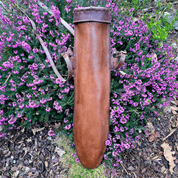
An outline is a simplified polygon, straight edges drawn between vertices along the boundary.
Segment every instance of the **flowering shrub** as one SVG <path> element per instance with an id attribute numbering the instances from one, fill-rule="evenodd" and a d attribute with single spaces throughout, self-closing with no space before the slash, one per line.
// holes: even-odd
<path id="1" fill-rule="evenodd" d="M 164 45 L 163 47 L 159 46 L 159 41 L 154 41 L 151 33 L 147 27 L 141 20 L 137 22 L 133 21 L 131 16 L 124 16 L 120 11 L 116 4 L 106 1 L 90 1 L 86 2 L 82 1 L 77 3 L 70 1 L 43 1 L 46 6 L 54 13 L 54 17 L 38 5 L 36 0 L 26 1 L 21 6 L 15 1 L 10 0 L 9 4 L 15 12 L 6 17 L 0 14 L 0 18 L 3 25 L 0 35 L 0 99 L 1 108 L 0 113 L 2 116 L 0 120 L 0 124 L 4 126 L 3 132 L 14 127 L 20 127 L 24 126 L 28 129 L 32 123 L 37 121 L 44 122 L 49 122 L 53 120 L 57 120 L 61 122 L 62 134 L 66 134 L 69 138 L 73 138 L 73 121 L 74 87 L 74 76 L 70 81 L 64 82 L 57 78 L 51 67 L 43 49 L 35 35 L 29 19 L 22 14 L 18 7 L 23 7 L 28 15 L 35 23 L 37 27 L 37 32 L 44 41 L 45 45 L 49 50 L 58 71 L 64 76 L 67 74 L 67 68 L 63 58 L 59 55 L 66 51 L 68 47 L 74 43 L 72 35 L 60 23 L 61 17 L 72 25 L 73 8 L 91 5 L 100 5 L 110 8 L 111 14 L 111 22 L 110 38 L 111 52 L 115 47 L 118 51 L 127 50 L 127 56 L 124 65 L 118 70 L 111 73 L 110 117 L 110 132 L 105 143 L 107 146 L 103 161 L 111 167 L 117 166 L 119 162 L 122 162 L 121 151 L 136 147 L 135 139 L 139 139 L 139 132 L 143 131 L 148 117 L 147 113 L 151 109 L 157 116 L 159 113 L 151 107 L 158 103 L 163 106 L 169 103 L 162 103 L 162 98 L 166 98 L 173 99 L 173 97 L 178 95 L 177 91 L 178 87 L 177 81 L 178 65 L 173 59 L 170 46 Z M 73 139 L 70 146 L 75 147 Z M 1 133 L 1 137 L 5 134 L 6 133 Z M 78 157 L 75 162 L 79 162 Z"/>

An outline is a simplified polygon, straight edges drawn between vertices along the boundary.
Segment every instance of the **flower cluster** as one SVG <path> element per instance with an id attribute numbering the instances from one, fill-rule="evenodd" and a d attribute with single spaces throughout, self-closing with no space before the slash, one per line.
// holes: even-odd
<path id="1" fill-rule="evenodd" d="M 59 25 L 60 21 L 61 21 L 60 16 L 60 12 L 58 8 L 59 7 L 53 6 L 51 8 L 51 12 L 55 13 L 54 14 L 54 16 L 56 20 L 56 26 Z"/>

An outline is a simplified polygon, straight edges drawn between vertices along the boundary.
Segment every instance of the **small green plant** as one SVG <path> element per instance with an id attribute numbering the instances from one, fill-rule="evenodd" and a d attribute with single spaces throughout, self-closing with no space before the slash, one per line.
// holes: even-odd
<path id="1" fill-rule="evenodd" d="M 150 30 L 151 30 L 153 34 L 153 37 L 156 41 L 157 39 L 160 40 L 165 41 L 167 38 L 169 32 L 172 28 L 172 24 L 166 23 L 166 26 L 161 25 L 166 21 L 164 20 L 160 20 L 156 21 L 155 19 L 150 16 L 149 17 L 149 22 L 146 23 L 149 29 Z M 143 19 L 144 21 L 148 21 L 148 17 L 146 17 L 146 14 Z"/>

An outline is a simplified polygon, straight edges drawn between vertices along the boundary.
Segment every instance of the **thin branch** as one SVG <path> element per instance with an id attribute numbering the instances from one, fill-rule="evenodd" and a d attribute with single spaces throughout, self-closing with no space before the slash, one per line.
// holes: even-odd
<path id="1" fill-rule="evenodd" d="M 177 129 L 178 128 L 174 129 L 171 131 L 172 132 L 168 134 L 163 140 L 164 141 L 165 140 L 177 130 Z"/>
<path id="2" fill-rule="evenodd" d="M 125 167 L 124 167 L 122 163 L 120 163 L 123 168 L 128 175 L 130 175 L 130 173 L 128 173 L 128 172 Z"/>
<path id="3" fill-rule="evenodd" d="M 10 77 L 12 73 L 10 73 L 8 77 L 2 86 L 4 86 Z"/>

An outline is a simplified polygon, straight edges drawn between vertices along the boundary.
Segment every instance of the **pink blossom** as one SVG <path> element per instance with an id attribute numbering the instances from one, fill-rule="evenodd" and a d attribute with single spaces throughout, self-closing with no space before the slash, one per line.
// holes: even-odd
<path id="1" fill-rule="evenodd" d="M 109 3 L 107 5 L 106 3 L 106 8 L 108 8 L 112 5 Z"/>
<path id="2" fill-rule="evenodd" d="M 16 122 L 17 118 L 12 118 L 7 122 L 10 124 L 14 124 Z"/>
<path id="3" fill-rule="evenodd" d="M 5 134 L 6 133 L 2 133 L 0 136 L 0 138 L 4 136 Z"/>
<path id="4" fill-rule="evenodd" d="M 53 130 L 50 130 L 48 133 L 49 136 L 53 136 L 56 135 Z"/>
<path id="5" fill-rule="evenodd" d="M 131 7 L 130 12 L 134 11 L 133 7 L 132 9 Z"/>
<path id="6" fill-rule="evenodd" d="M 0 110 L 0 115 L 4 114 L 3 113 L 3 110 Z"/>
<path id="7" fill-rule="evenodd" d="M 54 14 L 54 16 L 56 20 L 56 24 L 57 26 L 60 22 L 61 21 L 60 16 L 60 12 L 58 8 L 58 7 L 52 5 L 51 10 Z"/>
<path id="8" fill-rule="evenodd" d="M 46 101 L 43 97 L 40 101 L 40 103 L 44 104 L 45 102 L 46 104 L 47 99 Z"/>
<path id="9" fill-rule="evenodd" d="M 18 106 L 20 107 L 18 108 L 22 109 L 24 106 L 24 104 Z"/>
<path id="10" fill-rule="evenodd" d="M 111 144 L 109 140 L 106 140 L 105 143 L 105 145 L 109 145 L 110 147 L 110 143 Z"/>
<path id="11" fill-rule="evenodd" d="M 52 109 L 49 107 L 45 109 L 47 110 L 46 111 L 48 112 Z"/>
<path id="12" fill-rule="evenodd" d="M 43 12 L 43 15 L 47 15 L 47 12 Z"/>
<path id="13" fill-rule="evenodd" d="M 22 41 L 22 47 L 29 53 L 31 49 L 30 45 L 24 41 Z"/>
<path id="14" fill-rule="evenodd" d="M 121 118 L 120 121 L 123 125 L 124 124 L 128 122 L 127 121 L 125 118 Z"/>
<path id="15" fill-rule="evenodd" d="M 131 148 L 130 147 L 130 145 L 128 144 L 124 144 L 124 147 L 127 149 Z"/>
<path id="16" fill-rule="evenodd" d="M 5 63 L 4 61 L 2 65 L 6 68 L 10 68 L 14 66 L 13 65 L 11 62 L 7 61 L 5 61 Z"/>
<path id="17" fill-rule="evenodd" d="M 123 132 L 124 132 L 124 128 L 122 127 L 120 127 L 120 131 Z"/>
<path id="18" fill-rule="evenodd" d="M 24 23 L 26 24 L 30 22 L 27 17 L 24 16 L 23 19 Z"/>
<path id="19" fill-rule="evenodd" d="M 49 22 L 51 22 L 55 19 L 49 19 Z"/>
<path id="20" fill-rule="evenodd" d="M 65 129 L 68 130 L 71 128 L 71 124 L 67 125 L 69 126 L 65 126 Z"/>
<path id="21" fill-rule="evenodd" d="M 117 155 L 117 152 L 114 152 L 113 150 L 112 155 L 114 157 L 118 156 Z"/>
<path id="22" fill-rule="evenodd" d="M 42 82 L 44 81 L 37 78 L 32 82 L 37 85 L 38 84 L 44 83 Z"/>

